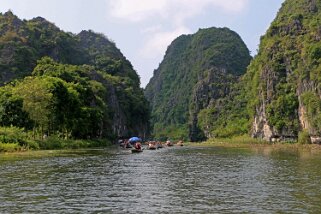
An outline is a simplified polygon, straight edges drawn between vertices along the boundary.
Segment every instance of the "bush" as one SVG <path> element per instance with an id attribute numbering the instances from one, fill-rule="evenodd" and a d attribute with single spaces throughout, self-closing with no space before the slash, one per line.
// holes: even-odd
<path id="1" fill-rule="evenodd" d="M 298 138 L 298 143 L 303 144 L 311 144 L 311 141 L 309 133 L 305 130 L 300 132 L 299 131 Z"/>
<path id="2" fill-rule="evenodd" d="M 230 138 L 212 138 L 207 141 L 209 142 L 218 143 L 223 142 L 231 144 L 264 144 L 269 143 L 266 141 L 261 139 L 255 138 L 253 138 L 247 135 L 244 135 L 240 136 L 234 136 Z"/>
<path id="3" fill-rule="evenodd" d="M 39 143 L 35 141 L 29 140 L 27 140 L 27 149 L 31 149 L 36 150 L 40 149 Z"/>
<path id="4" fill-rule="evenodd" d="M 1 143 L 0 141 L 0 152 L 12 152 L 20 150 L 22 148 L 18 145 L 20 144 L 14 143 Z"/>
<path id="5" fill-rule="evenodd" d="M 46 150 L 61 149 L 64 147 L 63 144 L 63 140 L 59 138 L 56 136 L 51 136 L 49 137 L 45 140 L 37 141 L 38 145 L 39 143 L 39 148 L 42 149 Z"/>
<path id="6" fill-rule="evenodd" d="M 312 92 L 306 92 L 302 94 L 302 100 L 307 112 L 307 117 L 311 127 L 316 130 L 318 134 L 321 134 L 321 100 L 318 96 L 318 95 Z"/>
<path id="7" fill-rule="evenodd" d="M 154 130 L 155 135 L 155 139 L 162 141 L 165 141 L 169 139 L 174 140 L 184 140 L 184 141 L 188 140 L 188 134 L 187 136 L 188 130 L 188 126 L 186 125 L 173 125 L 163 126 L 159 125 L 159 127 L 156 123 Z"/>
<path id="8" fill-rule="evenodd" d="M 27 144 L 27 134 L 25 133 L 23 129 L 15 127 L 0 127 L 0 142 L 5 143 L 10 143 L 17 144 L 21 146 L 26 146 Z"/>
<path id="9" fill-rule="evenodd" d="M 46 139 L 46 140 L 35 142 L 38 144 L 38 148 L 46 150 L 63 149 L 77 149 L 84 148 L 103 147 L 109 145 L 111 145 L 110 141 L 102 140 L 68 140 L 62 139 L 56 136 L 51 136 Z"/>

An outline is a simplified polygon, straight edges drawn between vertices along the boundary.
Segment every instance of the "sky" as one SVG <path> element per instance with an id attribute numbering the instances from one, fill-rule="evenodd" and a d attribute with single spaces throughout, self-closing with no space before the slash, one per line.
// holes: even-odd
<path id="1" fill-rule="evenodd" d="M 241 36 L 253 56 L 257 53 L 260 37 L 265 34 L 268 27 L 275 17 L 284 0 L 0 0 L 0 12 L 3 13 L 10 10 L 21 19 L 31 19 L 35 17 L 40 16 L 57 25 L 60 29 L 77 34 L 82 30 L 92 30 L 96 32 L 105 34 L 109 39 L 115 42 L 117 46 L 125 56 L 133 65 L 141 79 L 141 86 L 144 88 L 152 76 L 155 69 L 157 69 L 163 58 L 167 48 L 174 39 L 183 34 L 188 34 L 195 33 L 200 29 L 211 27 L 227 27 L 236 32 Z"/>

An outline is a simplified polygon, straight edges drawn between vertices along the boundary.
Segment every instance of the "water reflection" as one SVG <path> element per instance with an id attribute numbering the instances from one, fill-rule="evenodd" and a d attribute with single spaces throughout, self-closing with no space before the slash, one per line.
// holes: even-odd
<path id="1" fill-rule="evenodd" d="M 248 149 L 185 147 L 183 148 L 167 148 L 155 151 L 146 150 L 140 154 L 132 154 L 127 150 L 123 150 L 116 148 L 108 151 L 103 150 L 93 153 L 44 158 L 2 162 L 0 166 L 1 173 L 0 200 L 0 213 L 6 213 L 101 213 L 250 213 L 273 213 L 278 212 L 299 213 L 316 212 L 321 209 L 319 202 L 321 198 L 321 173 L 319 169 L 321 158 L 312 154 L 301 157 L 300 153 L 267 151 L 252 151 Z"/>

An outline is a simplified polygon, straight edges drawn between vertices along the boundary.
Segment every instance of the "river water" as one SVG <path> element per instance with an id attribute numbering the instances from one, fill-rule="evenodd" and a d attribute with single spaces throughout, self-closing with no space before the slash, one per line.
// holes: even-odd
<path id="1" fill-rule="evenodd" d="M 26 158 L 18 160 L 0 160 L 0 213 L 321 213 L 321 156 L 308 153 L 277 151 L 256 151 L 246 148 L 202 147 L 172 147 L 154 151 L 146 150 L 139 154 L 131 154 L 129 150 L 123 150 L 119 148 L 100 150 L 91 150 L 67 154 L 57 157 L 33 158 Z"/>

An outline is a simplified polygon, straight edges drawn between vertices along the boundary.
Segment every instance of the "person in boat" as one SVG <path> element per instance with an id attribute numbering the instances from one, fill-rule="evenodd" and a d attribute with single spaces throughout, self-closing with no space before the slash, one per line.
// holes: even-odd
<path id="1" fill-rule="evenodd" d="M 141 150 L 142 149 L 141 144 L 140 142 L 136 142 L 134 148 L 137 150 Z"/>
<path id="2" fill-rule="evenodd" d="M 132 148 L 132 147 L 129 142 L 128 139 L 127 139 L 123 140 L 123 142 L 119 145 L 123 148 Z"/>
<path id="3" fill-rule="evenodd" d="M 181 141 L 178 141 L 177 146 L 183 146 L 183 141 L 179 140 Z"/>
<path id="4" fill-rule="evenodd" d="M 148 148 L 148 149 L 152 150 L 156 149 L 156 142 L 155 141 L 151 141 L 150 143 L 149 141 Z"/>
<path id="5" fill-rule="evenodd" d="M 173 146 L 172 142 L 169 140 L 167 140 L 166 143 L 167 146 Z"/>

